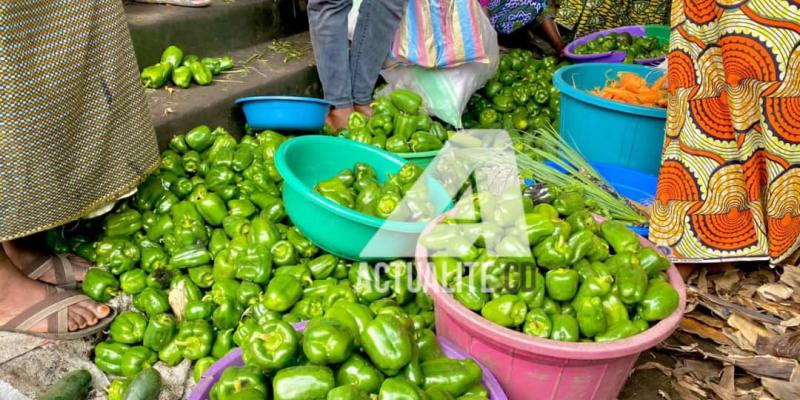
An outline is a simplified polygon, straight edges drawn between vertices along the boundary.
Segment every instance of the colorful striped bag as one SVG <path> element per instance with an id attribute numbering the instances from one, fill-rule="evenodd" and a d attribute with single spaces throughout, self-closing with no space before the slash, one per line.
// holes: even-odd
<path id="1" fill-rule="evenodd" d="M 479 21 L 483 15 L 478 0 L 409 0 L 406 13 L 398 29 L 390 55 L 393 60 L 408 65 L 414 65 L 425 68 L 451 68 L 468 63 L 490 63 Z"/>

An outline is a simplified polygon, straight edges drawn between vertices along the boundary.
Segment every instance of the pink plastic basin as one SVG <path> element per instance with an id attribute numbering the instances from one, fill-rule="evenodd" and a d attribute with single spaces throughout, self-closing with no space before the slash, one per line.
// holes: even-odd
<path id="1" fill-rule="evenodd" d="M 242 352 L 241 348 L 236 348 L 213 364 L 203 375 L 189 396 L 187 400 L 205 400 L 209 398 L 210 391 L 213 386 L 221 376 L 225 369 L 232 367 L 240 367 L 244 365 L 242 358 Z M 483 372 L 482 383 L 487 389 L 490 400 L 509 400 L 500 384 L 490 370 L 474 357 L 467 354 L 460 350 L 453 344 L 446 339 L 437 336 L 444 353 L 447 357 L 461 359 L 470 358 L 478 363 Z M 302 332 L 306 328 L 307 320 L 293 325 L 296 331 Z"/>
<path id="2" fill-rule="evenodd" d="M 510 400 L 546 399 L 561 400 L 615 399 L 621 390 L 641 352 L 653 347 L 671 335 L 681 320 L 685 307 L 686 297 L 685 286 L 677 269 L 672 265 L 667 272 L 671 284 L 679 293 L 679 306 L 672 314 L 641 334 L 618 341 L 602 343 L 569 343 L 533 337 L 492 323 L 462 305 L 438 283 L 429 265 L 427 249 L 418 244 L 416 255 L 416 269 L 424 289 L 434 300 L 437 335 L 452 342 L 491 370 Z M 442 217 L 430 223 L 422 235 L 427 234 Z M 655 247 L 652 243 L 640 237 L 641 244 L 648 247 Z"/>

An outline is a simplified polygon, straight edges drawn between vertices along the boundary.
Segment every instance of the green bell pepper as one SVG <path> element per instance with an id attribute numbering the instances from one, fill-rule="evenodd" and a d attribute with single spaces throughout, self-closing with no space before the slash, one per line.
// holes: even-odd
<path id="1" fill-rule="evenodd" d="M 240 285 L 239 281 L 232 279 L 221 279 L 216 281 L 212 286 L 210 299 L 217 305 L 221 304 L 226 301 L 235 302 L 238 296 L 238 290 Z"/>
<path id="2" fill-rule="evenodd" d="M 193 79 L 198 85 L 205 86 L 211 84 L 213 79 L 213 75 L 212 74 L 205 65 L 198 61 L 189 61 L 188 67 L 192 73 Z"/>
<path id="3" fill-rule="evenodd" d="M 409 140 L 409 145 L 413 153 L 414 152 L 422 152 L 440 149 L 444 144 L 436 137 L 427 132 L 422 131 L 418 131 L 413 134 Z"/>
<path id="4" fill-rule="evenodd" d="M 299 316 L 306 321 L 323 315 L 324 311 L 323 302 L 321 298 L 301 298 L 292 308 L 289 313 Z"/>
<path id="5" fill-rule="evenodd" d="M 126 210 L 111 214 L 105 217 L 104 224 L 105 231 L 108 236 L 128 236 L 138 231 L 142 228 L 142 219 L 141 215 L 138 211 L 131 209 Z"/>
<path id="6" fill-rule="evenodd" d="M 161 155 L 161 160 L 160 171 L 166 171 L 171 172 L 176 175 L 180 176 L 184 175 L 184 171 L 182 163 L 182 156 L 175 152 L 170 150 L 164 150 Z"/>
<path id="7" fill-rule="evenodd" d="M 206 125 L 199 125 L 186 133 L 184 139 L 189 148 L 198 152 L 202 152 L 209 148 L 214 142 L 214 136 L 210 128 Z"/>
<path id="8" fill-rule="evenodd" d="M 174 85 L 180 88 L 188 88 L 191 84 L 193 76 L 189 67 L 181 66 L 174 69 L 171 79 Z"/>
<path id="9" fill-rule="evenodd" d="M 214 281 L 214 275 L 212 267 L 206 265 L 201 266 L 189 268 L 188 267 L 187 272 L 190 279 L 198 288 L 207 289 L 213 285 Z"/>
<path id="10" fill-rule="evenodd" d="M 210 400 L 230 400 L 237 399 L 236 395 L 248 390 L 254 390 L 261 393 L 261 398 L 266 398 L 269 391 L 264 375 L 258 369 L 251 366 L 244 366 L 242 367 L 232 367 L 225 369 L 218 380 L 211 389 L 210 396 Z"/>
<path id="11" fill-rule="evenodd" d="M 258 303 L 259 297 L 262 293 L 262 289 L 260 285 L 249 281 L 243 281 L 239 286 L 237 293 L 237 302 L 240 306 L 245 307 L 251 306 Z"/>
<path id="12" fill-rule="evenodd" d="M 239 343 L 242 347 L 243 358 L 246 365 L 252 365 L 268 372 L 280 370 L 290 365 L 295 360 L 299 347 L 299 338 L 293 327 L 286 322 L 278 320 L 264 322 L 254 329 L 251 334 L 244 339 L 244 343 Z"/>
<path id="13" fill-rule="evenodd" d="M 153 89 L 157 89 L 164 86 L 172 71 L 172 65 L 168 63 L 158 63 L 156 64 L 145 68 L 140 72 L 140 77 L 145 87 Z"/>
<path id="14" fill-rule="evenodd" d="M 349 358 L 353 350 L 353 336 L 351 330 L 336 319 L 324 318 L 311 319 L 303 335 L 302 346 L 304 353 L 310 362 L 319 365 L 326 365 L 342 363 Z"/>
<path id="15" fill-rule="evenodd" d="M 287 275 L 292 277 L 296 279 L 304 286 L 309 285 L 313 280 L 311 274 L 309 270 L 305 264 L 300 264 L 296 265 L 290 265 L 282 266 L 274 270 L 274 276 Z"/>
<path id="16" fill-rule="evenodd" d="M 388 137 L 385 145 L 385 149 L 390 152 L 397 153 L 407 153 L 412 152 L 410 148 L 402 137 L 396 136 Z"/>
<path id="17" fill-rule="evenodd" d="M 642 299 L 637 306 L 637 315 L 646 321 L 658 321 L 667 317 L 678 307 L 679 301 L 679 294 L 670 284 L 661 280 L 654 279 L 650 281 L 646 291 Z"/>
<path id="18" fill-rule="evenodd" d="M 213 75 L 218 75 L 222 71 L 220 62 L 218 58 L 203 57 L 200 61 L 212 74 Z"/>
<path id="19" fill-rule="evenodd" d="M 315 279 L 326 279 L 332 274 L 339 261 L 334 255 L 329 254 L 325 254 L 311 260 L 306 265 Z"/>
<path id="20" fill-rule="evenodd" d="M 237 255 L 236 260 L 238 264 L 235 275 L 238 280 L 249 281 L 261 284 L 266 284 L 269 280 L 272 270 L 272 261 L 270 253 L 266 246 L 252 246 L 242 253 Z"/>
<path id="21" fill-rule="evenodd" d="M 125 378 L 119 378 L 112 380 L 109 386 L 106 390 L 107 396 L 107 400 L 124 400 L 124 393 L 126 389 L 129 385 L 131 379 Z"/>
<path id="22" fill-rule="evenodd" d="M 82 289 L 85 294 L 94 300 L 100 302 L 107 302 L 117 295 L 119 292 L 120 284 L 116 277 L 107 271 L 99 268 L 91 268 L 86 274 L 82 285 Z"/>
<path id="23" fill-rule="evenodd" d="M 335 381 L 333 371 L 327 367 L 310 365 L 285 368 L 276 373 L 273 379 L 273 392 L 274 400 L 295 400 L 322 399 L 326 397 L 328 392 L 332 390 L 335 386 Z"/>
<path id="24" fill-rule="evenodd" d="M 285 240 L 281 240 L 277 242 L 270 248 L 270 252 L 272 256 L 273 262 L 275 265 L 280 266 L 294 265 L 297 261 L 297 255 L 294 247 L 289 241 Z"/>
<path id="25" fill-rule="evenodd" d="M 104 372 L 114 375 L 120 375 L 122 372 L 122 358 L 124 354 L 130 347 L 129 345 L 112 341 L 105 341 L 97 344 L 94 350 L 94 363 Z"/>
<path id="26" fill-rule="evenodd" d="M 214 304 L 205 301 L 199 300 L 189 300 L 184 307 L 183 315 L 183 319 L 188 321 L 199 320 L 207 320 L 211 318 L 212 313 L 214 309 Z"/>
<path id="27" fill-rule="evenodd" d="M 424 386 L 426 390 L 434 388 L 443 390 L 453 396 L 461 396 L 471 387 L 480 381 L 483 372 L 474 360 L 468 358 L 462 359 L 440 358 L 422 363 L 422 367 L 424 378 Z"/>
<path id="28" fill-rule="evenodd" d="M 183 51 L 176 46 L 170 45 L 162 52 L 160 62 L 163 63 L 170 64 L 174 68 L 178 68 L 181 64 L 183 60 Z"/>
<path id="29" fill-rule="evenodd" d="M 180 351 L 183 358 L 191 360 L 197 360 L 210 354 L 214 339 L 214 334 L 212 326 L 208 321 L 198 320 L 193 321 L 183 321 L 180 326 L 177 336 L 175 338 L 175 343 Z"/>
<path id="30" fill-rule="evenodd" d="M 124 352 L 120 361 L 122 375 L 128 377 L 135 375 L 145 369 L 149 368 L 158 361 L 157 353 L 143 346 L 132 346 Z"/>
<path id="31" fill-rule="evenodd" d="M 622 324 L 621 323 L 629 321 L 629 317 L 627 309 L 624 303 L 614 294 L 609 294 L 602 299 L 602 303 L 603 310 L 608 326 L 611 327 Z"/>
<path id="32" fill-rule="evenodd" d="M 637 235 L 623 224 L 617 221 L 613 221 L 609 220 L 604 222 L 600 225 L 600 230 L 604 239 L 609 243 L 616 253 L 628 252 L 637 253 L 640 247 L 640 244 Z"/>
<path id="33" fill-rule="evenodd" d="M 404 378 L 394 377 L 386 379 L 382 384 L 378 396 L 378 400 L 428 400 L 427 395 L 417 386 Z"/>
<path id="34" fill-rule="evenodd" d="M 169 311 L 170 307 L 167 294 L 163 290 L 152 287 L 148 287 L 138 294 L 133 299 L 133 304 L 135 308 L 143 312 L 150 317 Z"/>
<path id="35" fill-rule="evenodd" d="M 527 313 L 527 306 L 525 302 L 516 295 L 506 294 L 497 297 L 487 302 L 481 311 L 481 315 L 490 321 L 505 327 L 516 327 L 523 324 Z"/>
<path id="36" fill-rule="evenodd" d="M 368 324 L 361 335 L 362 347 L 375 366 L 387 375 L 396 375 L 411 359 L 413 342 L 407 327 L 397 323 L 397 319 L 387 315 L 379 315 Z"/>
<path id="37" fill-rule="evenodd" d="M 589 211 L 584 209 L 583 209 L 572 212 L 565 220 L 570 224 L 573 232 L 578 232 L 583 230 L 587 230 L 593 233 L 599 232 L 599 225 Z"/>
<path id="38" fill-rule="evenodd" d="M 429 361 L 435 359 L 444 357 L 444 354 L 436 336 L 431 329 L 424 328 L 426 329 L 416 330 L 415 335 L 415 341 L 420 353 L 420 361 L 423 362 Z"/>
<path id="39" fill-rule="evenodd" d="M 472 274 L 460 278 L 453 286 L 453 295 L 456 300 L 469 309 L 475 311 L 481 311 L 488 300 L 487 294 L 482 291 L 480 279 L 476 279 L 476 275 Z"/>
<path id="40" fill-rule="evenodd" d="M 176 326 L 177 324 L 175 318 L 169 314 L 161 314 L 151 317 L 145 330 L 143 338 L 143 345 L 155 351 L 159 351 L 167 345 L 173 338 L 176 332 Z"/>
<path id="41" fill-rule="evenodd" d="M 193 378 L 196 383 L 199 382 L 203 375 L 217 360 L 213 357 L 203 357 L 195 362 L 193 370 Z"/>
<path id="42" fill-rule="evenodd" d="M 365 305 L 357 303 L 353 300 L 341 300 L 328 306 L 324 315 L 328 319 L 332 319 L 338 321 L 349 329 L 355 344 L 360 345 L 361 335 L 364 331 L 369 323 L 373 320 L 374 316 L 373 312 Z"/>
<path id="43" fill-rule="evenodd" d="M 268 284 L 264 297 L 263 303 L 268 309 L 280 312 L 286 311 L 290 308 L 301 298 L 303 291 L 302 283 L 297 279 L 288 275 L 276 275 Z"/>
<path id="44" fill-rule="evenodd" d="M 213 358 L 217 359 L 221 358 L 227 354 L 233 349 L 234 345 L 233 341 L 234 329 L 225 329 L 227 330 L 218 331 L 213 345 L 212 347 L 211 354 Z"/>
<path id="45" fill-rule="evenodd" d="M 228 201 L 228 213 L 233 216 L 238 216 L 246 218 L 250 217 L 257 212 L 255 205 L 250 201 L 246 199 L 233 199 Z"/>
<path id="46" fill-rule="evenodd" d="M 212 320 L 214 327 L 220 330 L 225 330 L 235 328 L 239 322 L 243 311 L 236 299 L 230 300 L 227 299 L 220 302 L 214 310 L 212 314 Z"/>
<path id="47" fill-rule="evenodd" d="M 119 284 L 123 292 L 134 295 L 144 290 L 147 286 L 146 281 L 147 273 L 142 269 L 135 269 L 126 272 L 121 275 L 119 279 Z"/>
<path id="48" fill-rule="evenodd" d="M 118 275 L 132 269 L 140 259 L 140 247 L 130 239 L 118 237 L 116 238 L 110 237 L 106 237 L 95 243 L 97 258 L 97 266 L 101 268 L 105 269 L 115 275 Z"/>
<path id="49" fill-rule="evenodd" d="M 595 342 L 605 342 L 619 340 L 638 334 L 640 331 L 639 327 L 632 322 L 628 321 L 624 321 L 616 325 L 613 325 L 604 332 L 594 337 Z"/>
<path id="50" fill-rule="evenodd" d="M 190 196 L 191 201 L 196 206 L 197 210 L 207 223 L 213 226 L 220 226 L 228 213 L 225 203 L 219 195 L 208 190 L 205 185 L 197 185 Z"/>
<path id="51" fill-rule="evenodd" d="M 298 255 L 305 258 L 309 258 L 314 256 L 318 253 L 319 249 L 309 240 L 304 236 L 302 234 L 297 227 L 291 227 L 287 232 L 287 239 L 294 247 Z"/>
<path id="52" fill-rule="evenodd" d="M 548 296 L 554 300 L 559 301 L 568 301 L 577 295 L 579 279 L 578 274 L 575 270 L 562 268 L 547 271 L 545 278 L 545 285 Z"/>
<path id="53" fill-rule="evenodd" d="M 115 318 L 110 327 L 110 337 L 114 342 L 126 344 L 135 344 L 140 343 L 143 339 L 148 322 L 144 316 L 138 313 L 131 311 L 127 311 L 120 314 Z"/>
<path id="54" fill-rule="evenodd" d="M 569 342 L 577 342 L 579 339 L 579 325 L 577 319 L 571 315 L 559 314 L 551 314 L 552 328 L 550 339 L 555 340 Z"/>
<path id="55" fill-rule="evenodd" d="M 640 265 L 650 279 L 659 273 L 667 270 L 670 266 L 670 261 L 658 253 L 655 249 L 648 247 L 643 247 L 638 251 L 637 255 Z"/>
<path id="56" fill-rule="evenodd" d="M 393 116 L 386 114 L 376 114 L 378 115 L 373 115 L 368 124 L 370 130 L 373 134 L 377 135 L 381 135 L 388 136 L 392 133 L 393 127 Z"/>
<path id="57" fill-rule="evenodd" d="M 580 331 L 584 337 L 591 338 L 601 333 L 606 331 L 608 324 L 602 304 L 602 300 L 598 297 L 585 297 L 576 300 L 575 305 L 577 319 Z"/>
<path id="58" fill-rule="evenodd" d="M 351 267 L 348 276 L 350 282 L 353 290 L 357 296 L 362 302 L 371 303 L 382 298 L 387 297 L 390 293 L 390 288 L 382 282 L 381 278 L 375 268 L 363 262 Z"/>
<path id="59" fill-rule="evenodd" d="M 644 297 L 648 287 L 648 281 L 646 272 L 636 262 L 625 267 L 618 269 L 615 278 L 615 285 L 618 290 L 618 295 L 624 304 L 635 304 L 641 301 Z"/>
<path id="60" fill-rule="evenodd" d="M 536 337 L 545 338 L 549 338 L 553 327 L 550 316 L 542 309 L 531 309 L 526 316 L 522 331 L 527 334 Z"/>
<path id="61" fill-rule="evenodd" d="M 329 391 L 327 395 L 326 400 L 370 400 L 370 396 L 362 390 L 350 385 L 346 385 L 337 387 Z"/>
<path id="62" fill-rule="evenodd" d="M 422 104 L 422 100 L 421 96 L 407 89 L 396 89 L 389 94 L 389 96 L 391 103 L 397 110 L 410 115 L 416 114 L 419 110 Z"/>
<path id="63" fill-rule="evenodd" d="M 168 366 L 175 366 L 180 363 L 184 359 L 182 354 L 176 342 L 175 337 L 169 343 L 158 352 L 158 356 L 159 360 Z"/>
<path id="64" fill-rule="evenodd" d="M 355 387 L 367 393 L 378 394 L 382 383 L 384 379 L 384 374 L 374 366 L 366 359 L 358 354 L 354 354 L 342 364 L 337 371 L 335 380 L 337 385 L 343 386 L 348 385 Z"/>
<path id="65" fill-rule="evenodd" d="M 553 269 L 568 266 L 568 258 L 570 254 L 570 250 L 567 244 L 567 240 L 562 235 L 554 234 L 548 237 L 535 246 L 533 252 L 538 265 L 546 269 Z"/>
<path id="66" fill-rule="evenodd" d="M 235 66 L 234 62 L 232 58 L 228 56 L 224 56 L 219 58 L 218 59 L 220 66 L 220 67 L 222 71 L 226 71 L 231 69 Z"/>

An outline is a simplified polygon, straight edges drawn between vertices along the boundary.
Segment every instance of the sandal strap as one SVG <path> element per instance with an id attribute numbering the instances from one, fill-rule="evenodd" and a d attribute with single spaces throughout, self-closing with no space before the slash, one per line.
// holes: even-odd
<path id="1" fill-rule="evenodd" d="M 22 270 L 23 273 L 30 278 L 35 280 L 39 278 L 51 269 L 54 271 L 56 286 L 68 286 L 76 283 L 74 270 L 72 262 L 69 260 L 68 255 L 60 254 L 49 256 L 41 256 Z"/>
<path id="2" fill-rule="evenodd" d="M 6 323 L 1 329 L 12 331 L 26 331 L 42 320 L 47 319 L 48 325 L 48 331 L 51 333 L 61 333 L 68 332 L 68 308 L 72 305 L 85 301 L 90 300 L 88 296 L 76 291 L 68 291 L 53 287 L 47 286 L 47 296 L 39 302 L 29 307 L 17 316 Z"/>
<path id="3" fill-rule="evenodd" d="M 45 273 L 52 267 L 52 260 L 51 256 L 45 255 L 41 255 L 32 262 L 22 269 L 22 272 L 28 277 L 35 280 L 42 276 Z"/>

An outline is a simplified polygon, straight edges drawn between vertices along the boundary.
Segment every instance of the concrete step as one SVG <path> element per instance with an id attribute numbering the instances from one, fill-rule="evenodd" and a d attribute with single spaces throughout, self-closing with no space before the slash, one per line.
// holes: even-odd
<path id="1" fill-rule="evenodd" d="M 175 134 L 185 132 L 199 124 L 205 124 L 211 126 L 223 126 L 229 129 L 241 129 L 244 125 L 244 119 L 239 107 L 234 104 L 235 100 L 242 97 L 261 95 L 291 95 L 321 97 L 321 88 L 316 71 L 313 54 L 308 33 L 304 32 L 279 40 L 278 44 L 288 43 L 294 49 L 303 53 L 300 57 L 288 60 L 283 52 L 273 50 L 277 47 L 273 40 L 230 53 L 236 64 L 234 70 L 216 76 L 213 85 L 201 86 L 194 85 L 187 89 L 174 88 L 170 85 L 159 90 L 148 90 L 148 97 L 152 118 L 156 128 L 160 145 L 164 148 L 171 137 Z"/>
<path id="2" fill-rule="evenodd" d="M 140 68 L 158 62 L 163 49 L 172 44 L 179 46 L 186 52 L 203 56 L 228 54 L 232 51 L 246 48 L 277 38 L 307 30 L 307 17 L 304 11 L 304 0 L 214 0 L 210 7 L 192 8 L 165 5 L 138 3 L 127 1 L 124 5 L 133 42 Z"/>

